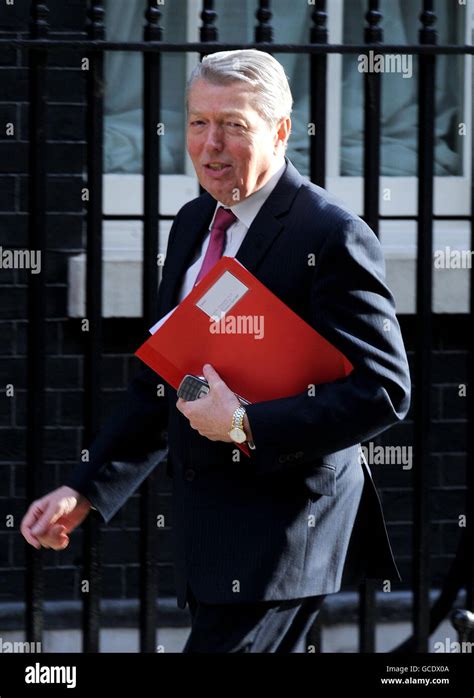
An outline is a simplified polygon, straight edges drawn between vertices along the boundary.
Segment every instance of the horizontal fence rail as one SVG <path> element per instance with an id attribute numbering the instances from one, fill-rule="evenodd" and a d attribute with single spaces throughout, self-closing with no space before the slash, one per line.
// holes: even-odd
<path id="1" fill-rule="evenodd" d="M 176 53 L 190 52 L 199 53 L 209 53 L 210 48 L 215 51 L 251 48 L 270 51 L 274 53 L 337 54 L 364 54 L 370 50 L 366 44 L 299 44 L 243 42 L 199 42 L 177 43 L 151 41 L 146 43 L 136 42 L 114 42 L 105 40 L 99 41 L 72 39 L 51 40 L 7 39 L 1 38 L 0 47 L 5 46 L 21 49 L 75 49 L 93 51 L 123 51 L 145 53 L 154 51 Z M 461 45 L 450 45 L 386 44 L 377 46 L 377 53 L 460 55 L 474 55 L 474 46 L 469 44 Z"/>

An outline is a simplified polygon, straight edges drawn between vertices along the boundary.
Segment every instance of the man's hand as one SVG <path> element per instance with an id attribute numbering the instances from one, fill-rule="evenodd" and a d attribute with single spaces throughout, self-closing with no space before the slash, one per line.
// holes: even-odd
<path id="1" fill-rule="evenodd" d="M 91 506 L 90 502 L 76 491 L 66 486 L 62 486 L 46 495 L 42 498 L 34 501 L 30 506 L 22 521 L 20 528 L 22 534 L 28 543 L 38 549 L 42 547 L 61 550 L 67 547 L 69 543 L 69 533 L 82 523 L 90 511 Z"/>
<path id="2" fill-rule="evenodd" d="M 178 410 L 187 417 L 192 428 L 197 430 L 200 434 L 213 441 L 233 442 L 228 433 L 231 429 L 232 417 L 235 410 L 241 403 L 210 364 L 204 364 L 203 373 L 210 387 L 210 391 L 205 397 L 192 401 L 186 401 L 179 397 L 176 405 Z M 249 439 L 253 439 L 246 419 L 246 433 Z"/>

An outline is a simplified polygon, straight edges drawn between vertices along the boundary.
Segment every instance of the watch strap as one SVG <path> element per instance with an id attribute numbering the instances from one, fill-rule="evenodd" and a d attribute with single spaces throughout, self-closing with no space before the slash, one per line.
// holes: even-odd
<path id="1" fill-rule="evenodd" d="M 245 408 L 243 406 L 239 406 L 233 413 L 231 429 L 236 427 L 243 430 L 243 419 L 246 412 Z"/>

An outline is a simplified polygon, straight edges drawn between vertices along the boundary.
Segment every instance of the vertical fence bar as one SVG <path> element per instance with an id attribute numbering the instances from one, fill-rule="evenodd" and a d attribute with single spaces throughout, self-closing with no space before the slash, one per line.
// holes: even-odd
<path id="1" fill-rule="evenodd" d="M 364 219 L 378 237 L 379 234 L 380 170 L 381 124 L 381 74 L 369 71 L 364 74 Z M 368 579 L 360 588 L 359 605 L 359 651 L 366 653 L 375 653 L 375 592 L 374 583 Z M 383 30 L 380 24 L 382 20 L 379 0 L 369 0 L 368 7 L 365 17 L 367 24 L 364 31 L 364 41 L 369 46 L 374 47 L 383 42 Z"/>
<path id="2" fill-rule="evenodd" d="M 311 181 L 325 188 L 326 174 L 326 110 L 327 88 L 327 54 L 310 54 L 310 120 L 313 124 L 314 132 L 310 138 L 310 177 Z M 326 0 L 316 0 L 315 8 L 312 12 L 313 25 L 310 34 L 310 42 L 317 44 L 328 44 L 328 38 Z"/>
<path id="3" fill-rule="evenodd" d="M 379 229 L 380 173 L 381 119 L 381 73 L 368 71 L 364 76 L 364 217 L 367 223 L 378 236 Z M 379 0 L 369 0 L 369 8 L 366 14 L 367 24 L 364 39 L 367 46 L 375 46 L 383 41 L 383 30 L 380 24 L 382 17 L 379 7 Z"/>
<path id="4" fill-rule="evenodd" d="M 144 92 L 143 103 L 143 170 L 144 182 L 143 265 L 143 307 L 144 333 L 156 320 L 156 306 L 158 285 L 159 219 L 160 184 L 160 138 L 163 131 L 160 122 L 161 82 L 161 54 L 157 52 L 144 52 L 143 57 L 144 72 L 143 77 Z M 156 529 L 156 504 L 157 474 L 154 470 L 140 488 L 140 548 L 139 552 L 140 566 L 140 652 L 154 652 L 156 644 L 156 623 L 158 588 L 158 575 L 156 553 L 157 542 Z M 160 25 L 162 13 L 154 0 L 148 0 L 148 5 L 145 15 L 144 41 L 161 41 L 163 31 Z"/>
<path id="5" fill-rule="evenodd" d="M 416 339 L 414 408 L 415 414 L 414 457 L 414 524 L 413 538 L 414 606 L 413 611 L 415 651 L 425 653 L 428 649 L 430 611 L 429 606 L 430 575 L 429 556 L 429 503 L 428 470 L 430 465 L 431 375 L 432 321 L 432 260 L 433 214 L 434 142 L 435 87 L 435 55 L 419 55 L 418 120 L 418 212 L 416 305 L 417 311 L 417 334 Z M 424 0 L 420 19 L 422 26 L 419 33 L 420 44 L 435 44 L 437 39 L 434 27 L 436 16 L 433 10 L 433 0 Z"/>
<path id="6" fill-rule="evenodd" d="M 466 556 L 468 560 L 466 574 L 466 608 L 474 613 L 474 556 L 472 552 L 474 548 L 474 421 L 474 331 L 470 336 L 468 406 L 468 451 L 466 463 L 466 510 L 467 520 L 466 543 L 468 552 Z M 474 251 L 474 137 L 472 133 L 472 125 L 474 118 L 474 110 L 472 110 L 471 117 L 471 216 L 470 224 L 471 228 L 471 244 L 470 249 Z M 470 305 L 471 325 L 474 317 L 474 271 L 471 270 L 470 279 Z M 471 57 L 471 70 L 474 70 L 474 58 Z M 472 635 L 469 640 L 474 640 Z"/>
<path id="7" fill-rule="evenodd" d="M 256 12 L 257 24 L 255 28 L 255 43 L 263 43 L 265 42 L 270 43 L 273 41 L 273 28 L 271 24 L 272 14 L 270 0 L 259 0 L 258 8 Z"/>
<path id="8" fill-rule="evenodd" d="M 27 464 L 27 480 L 26 493 L 28 503 L 41 496 L 42 475 L 44 468 L 45 369 L 46 317 L 45 255 L 46 247 L 46 146 L 45 139 L 47 99 L 46 78 L 47 54 L 45 50 L 32 49 L 28 55 L 29 67 L 29 208 L 28 231 L 29 249 L 38 251 L 41 259 L 41 273 L 29 275 L 28 300 L 28 344 L 27 377 L 28 395 L 26 460 Z M 32 547 L 26 545 L 26 636 L 28 641 L 41 643 L 43 627 L 43 612 L 42 608 L 43 584 L 42 555 Z M 34 0 L 31 7 L 30 37 L 35 40 L 48 38 L 48 9 L 45 3 Z"/>
<path id="9" fill-rule="evenodd" d="M 218 31 L 215 25 L 217 18 L 217 14 L 214 8 L 214 0 L 203 0 L 203 5 L 201 13 L 202 24 L 200 28 L 200 42 L 218 42 Z M 199 186 L 199 194 L 203 194 L 205 190 L 200 183 Z M 211 45 L 207 53 L 211 53 L 214 51 Z M 200 61 L 204 57 L 205 53 L 201 52 L 200 55 Z"/>
<path id="10" fill-rule="evenodd" d="M 310 54 L 309 59 L 310 64 L 309 107 L 309 123 L 308 128 L 314 130 L 308 132 L 310 143 L 309 155 L 310 159 L 309 168 L 311 181 L 324 188 L 326 181 L 326 112 L 327 78 L 327 54 Z M 326 0 L 316 0 L 315 6 L 312 12 L 311 17 L 313 24 L 310 31 L 310 42 L 316 44 L 328 44 L 328 38 Z M 321 618 L 319 616 L 309 631 L 306 639 L 307 645 L 314 647 L 315 653 L 322 653 L 322 645 Z"/>
<path id="11" fill-rule="evenodd" d="M 87 214 L 87 243 L 86 310 L 89 327 L 84 362 L 84 386 L 85 394 L 84 435 L 85 443 L 89 444 L 100 426 L 102 329 L 102 207 L 103 143 L 103 52 L 99 50 L 89 53 L 89 69 L 87 77 L 87 184 L 89 195 Z M 84 594 L 83 617 L 83 651 L 94 653 L 99 651 L 101 581 L 100 519 L 93 511 L 84 524 L 84 576 L 88 583 L 88 591 Z M 87 33 L 89 39 L 102 41 L 105 37 L 103 2 L 95 0 L 89 0 Z"/>
<path id="12" fill-rule="evenodd" d="M 318 654 L 322 653 L 323 649 L 322 644 L 322 629 L 323 621 L 319 614 L 318 617 L 309 630 L 306 637 L 306 645 L 305 650 L 311 653 Z"/>

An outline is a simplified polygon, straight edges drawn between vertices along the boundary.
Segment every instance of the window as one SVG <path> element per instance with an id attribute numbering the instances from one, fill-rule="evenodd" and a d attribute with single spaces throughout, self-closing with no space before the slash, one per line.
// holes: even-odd
<path id="1" fill-rule="evenodd" d="M 468 215 L 470 190 L 472 101 L 472 56 L 438 56 L 436 78 L 435 213 L 441 215 Z M 416 159 L 417 155 L 417 58 L 413 55 L 413 78 L 407 79 L 400 74 L 384 74 L 382 78 L 382 109 L 381 188 L 382 192 L 381 211 L 384 216 L 417 215 Z M 351 208 L 361 214 L 363 195 L 362 167 L 363 109 L 363 77 L 357 70 L 357 56 L 334 56 L 329 57 L 329 85 L 339 85 L 341 89 L 328 91 L 328 114 L 340 116 L 328 119 L 329 130 L 327 144 L 328 188 L 346 201 Z M 406 0 L 386 0 L 381 3 L 383 15 L 384 38 L 386 43 L 417 43 L 419 27 L 419 4 Z M 463 5 L 445 0 L 436 2 L 438 43 L 471 44 L 473 27 L 473 1 L 469 0 Z M 363 38 L 362 20 L 366 4 L 361 0 L 335 0 L 330 18 L 330 40 L 334 43 L 361 43 Z M 335 152 L 339 153 L 338 159 L 330 156 Z"/>
<path id="2" fill-rule="evenodd" d="M 142 174 L 143 138 L 142 118 L 143 80 L 143 55 L 138 52 L 107 52 L 105 62 L 104 124 L 104 210 L 106 214 L 131 215 L 142 213 Z M 185 127 L 184 90 L 187 78 L 197 58 L 189 54 L 165 53 L 162 57 L 161 84 L 161 118 L 164 125 L 164 132 L 161 142 L 161 213 L 172 216 L 188 200 L 197 194 L 198 188 L 193 169 L 185 151 L 183 136 Z M 146 0 L 105 0 L 107 38 L 111 40 L 127 41 L 142 40 Z M 188 0 L 176 0 L 160 5 L 165 41 L 185 41 L 191 39 L 192 27 L 196 27 L 199 13 L 196 2 Z M 165 233 L 170 224 L 164 224 Z"/>
<path id="3" fill-rule="evenodd" d="M 105 73 L 106 79 L 104 103 L 105 119 L 105 153 L 104 172 L 109 173 L 142 173 L 142 141 L 143 55 L 138 52 L 107 52 L 105 59 Z M 184 174 L 184 157 L 182 137 L 185 126 L 183 107 L 183 87 L 186 75 L 186 55 L 165 52 L 162 56 L 161 86 L 162 102 L 162 118 L 165 128 L 161 143 L 161 171 L 165 174 Z M 144 14 L 146 9 L 146 0 L 109 0 L 105 5 L 108 39 L 116 41 L 141 41 L 143 37 Z M 176 0 L 161 6 L 166 41 L 186 41 L 186 33 L 183 29 L 182 18 L 186 16 L 186 0 Z"/>

